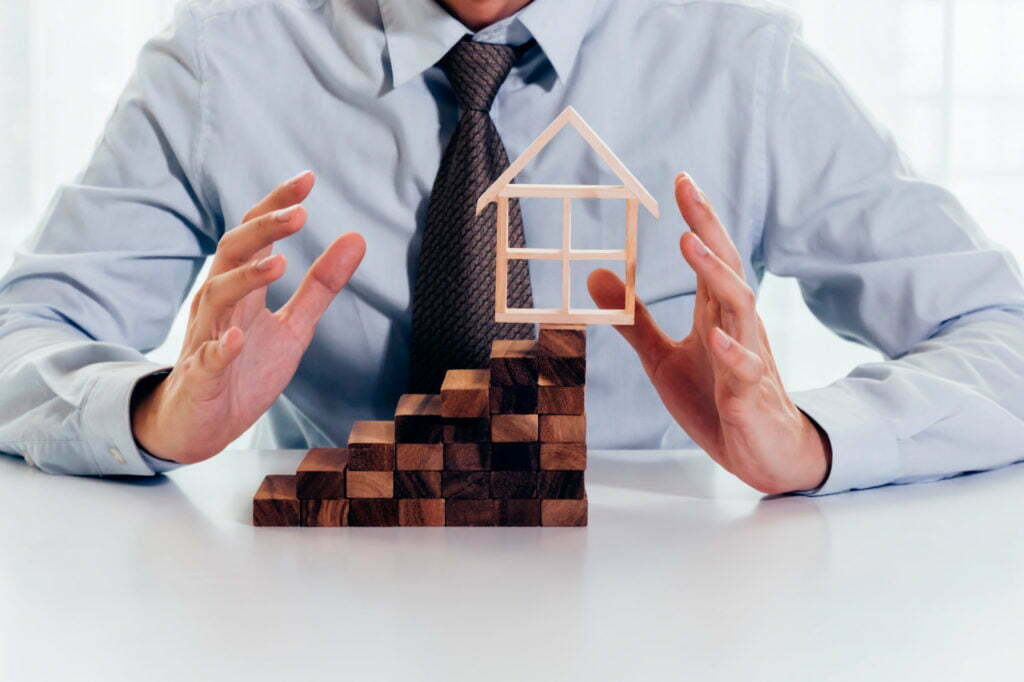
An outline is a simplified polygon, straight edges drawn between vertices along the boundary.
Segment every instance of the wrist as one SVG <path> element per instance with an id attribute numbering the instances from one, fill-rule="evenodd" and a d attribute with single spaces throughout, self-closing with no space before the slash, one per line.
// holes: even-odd
<path id="1" fill-rule="evenodd" d="M 817 422 L 801 410 L 800 413 L 804 423 L 800 461 L 802 469 L 799 481 L 799 487 L 794 488 L 795 491 L 805 491 L 814 490 L 820 487 L 827 481 L 831 468 L 832 453 L 830 440 L 827 434 Z"/>
<path id="2" fill-rule="evenodd" d="M 180 461 L 168 454 L 160 436 L 159 420 L 161 400 L 160 399 L 166 388 L 166 380 L 170 370 L 143 377 L 136 385 L 131 396 L 130 407 L 130 415 L 131 431 L 137 447 L 153 457 L 172 462 Z"/>

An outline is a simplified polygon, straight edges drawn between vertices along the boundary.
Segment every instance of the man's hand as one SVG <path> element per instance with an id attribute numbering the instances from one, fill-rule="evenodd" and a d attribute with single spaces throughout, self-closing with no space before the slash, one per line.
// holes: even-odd
<path id="1" fill-rule="evenodd" d="M 635 325 L 616 327 L 638 354 L 645 369 L 669 412 L 701 448 L 731 473 L 762 492 L 774 494 L 817 488 L 827 476 L 831 456 L 827 436 L 789 399 L 775 365 L 762 322 L 755 309 L 755 295 L 745 281 L 739 253 L 706 198 L 689 177 L 682 173 L 676 180 L 676 199 L 683 217 L 693 231 L 682 234 L 679 249 L 698 277 L 692 332 L 680 342 L 670 339 L 656 324 L 644 306 L 638 302 Z M 624 284 L 609 270 L 598 270 L 591 274 L 587 285 L 594 300 L 601 308 L 622 308 Z"/>
<path id="2" fill-rule="evenodd" d="M 301 204 L 315 185 L 314 174 L 306 172 L 275 189 L 245 215 L 243 224 L 227 232 L 220 240 L 208 278 L 200 288 L 192 304 L 186 338 L 174 370 L 148 395 L 140 397 L 131 414 L 134 437 L 148 452 L 165 459 L 185 463 L 199 462 L 216 454 L 251 426 L 270 406 L 289 383 L 324 311 L 356 270 L 365 252 L 364 238 L 354 233 L 341 236 L 318 257 L 289 301 L 275 313 L 266 308 L 266 286 L 283 276 L 286 266 L 284 255 L 272 255 L 273 243 L 295 233 L 305 225 L 307 214 Z"/>

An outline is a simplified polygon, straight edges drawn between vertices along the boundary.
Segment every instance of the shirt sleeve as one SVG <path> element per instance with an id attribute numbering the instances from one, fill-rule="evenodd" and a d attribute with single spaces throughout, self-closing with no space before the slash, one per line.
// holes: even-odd
<path id="1" fill-rule="evenodd" d="M 842 337 L 880 350 L 888 361 L 863 365 L 829 387 L 796 393 L 793 401 L 825 430 L 832 442 L 832 472 L 817 494 L 943 478 L 963 472 L 998 467 L 1024 458 L 1024 287 L 1013 256 L 986 238 L 951 193 L 915 175 L 891 137 L 869 118 L 828 67 L 809 50 L 796 33 L 780 32 L 774 80 L 769 86 L 766 144 L 769 174 L 762 259 L 768 272 L 798 278 L 804 299 L 817 318 Z"/>
<path id="2" fill-rule="evenodd" d="M 75 182 L 60 188 L 35 233 L 15 255 L 13 266 L 0 282 L 0 452 L 19 455 L 42 470 L 53 473 L 92 475 L 149 475 L 172 466 L 138 450 L 130 429 L 131 392 L 139 380 L 161 369 L 143 355 L 162 342 L 186 294 L 222 230 L 211 191 L 201 177 L 204 119 L 198 25 L 184 2 L 170 28 L 144 46 L 135 73 L 121 97 L 85 171 Z"/>

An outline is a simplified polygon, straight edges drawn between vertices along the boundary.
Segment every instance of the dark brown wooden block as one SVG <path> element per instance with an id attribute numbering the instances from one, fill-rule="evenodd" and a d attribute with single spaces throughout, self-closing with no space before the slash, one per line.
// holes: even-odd
<path id="1" fill-rule="evenodd" d="M 497 511 L 496 526 L 541 526 L 541 499 L 499 499 L 497 503 Z"/>
<path id="2" fill-rule="evenodd" d="M 542 414 L 557 414 L 578 415 L 584 413 L 585 405 L 585 386 L 553 386 L 544 377 L 540 377 L 537 392 L 537 413 Z"/>
<path id="3" fill-rule="evenodd" d="M 296 494 L 299 499 L 336 499 L 345 497 L 345 473 L 349 459 L 348 450 L 343 448 L 316 448 L 310 450 L 299 465 L 296 472 Z"/>
<path id="4" fill-rule="evenodd" d="M 583 443 L 542 443 L 540 447 L 540 468 L 547 470 L 585 470 L 587 462 L 587 446 Z"/>
<path id="5" fill-rule="evenodd" d="M 350 457 L 347 471 L 386 471 L 395 469 L 395 434 L 393 421 L 357 421 L 353 425 L 348 442 Z"/>
<path id="6" fill-rule="evenodd" d="M 447 372 L 441 388 L 442 417 L 464 418 L 485 417 L 489 412 L 489 397 L 490 375 L 488 370 L 460 369 Z"/>
<path id="7" fill-rule="evenodd" d="M 584 357 L 586 353 L 586 332 L 586 325 L 547 324 L 540 324 L 538 340 L 538 354 L 553 357 Z"/>
<path id="8" fill-rule="evenodd" d="M 411 443 L 397 443 L 396 448 L 396 468 L 400 470 L 412 470 L 439 471 L 444 468 L 444 444 L 440 443 L 423 444 Z"/>
<path id="9" fill-rule="evenodd" d="M 538 488 L 537 497 L 544 499 L 581 499 L 585 496 L 584 477 L 584 471 L 540 471 L 538 478 Z"/>
<path id="10" fill-rule="evenodd" d="M 263 480 L 253 499 L 253 526 L 300 526 L 300 513 L 299 502 L 296 496 L 296 477 L 292 475 L 268 475 Z"/>
<path id="11" fill-rule="evenodd" d="M 489 499 L 484 500 L 468 499 L 447 499 L 445 503 L 446 526 L 495 526 L 497 513 L 497 501 Z"/>
<path id="12" fill-rule="evenodd" d="M 538 378 L 554 386 L 581 386 L 585 384 L 586 374 L 586 357 L 559 357 L 541 356 L 537 358 L 538 368 Z"/>
<path id="13" fill-rule="evenodd" d="M 397 443 L 437 443 L 442 441 L 441 404 L 441 396 L 436 394 L 427 395 L 423 394 L 406 394 L 401 396 L 396 407 L 395 416 L 395 438 Z"/>
<path id="14" fill-rule="evenodd" d="M 472 471 L 487 470 L 491 468 L 491 445 L 484 443 L 445 443 L 444 448 L 444 466 L 445 470 L 462 471 Z"/>
<path id="15" fill-rule="evenodd" d="M 398 499 L 350 499 L 349 504 L 349 526 L 397 526 L 399 522 Z"/>
<path id="16" fill-rule="evenodd" d="M 537 413 L 538 399 L 538 386 L 495 386 L 490 388 L 490 414 L 526 414 Z"/>
<path id="17" fill-rule="evenodd" d="M 491 442 L 498 443 L 537 442 L 539 431 L 538 426 L 539 422 L 537 414 L 499 414 L 491 416 Z"/>
<path id="18" fill-rule="evenodd" d="M 588 500 L 585 498 L 577 500 L 547 499 L 541 501 L 541 526 L 588 526 Z"/>
<path id="19" fill-rule="evenodd" d="M 541 415 L 539 432 L 541 442 L 548 443 L 586 443 L 586 415 Z"/>
<path id="20" fill-rule="evenodd" d="M 348 513 L 349 499 L 302 499 L 300 503 L 300 525 L 311 527 L 339 527 L 348 525 Z"/>
<path id="21" fill-rule="evenodd" d="M 539 468 L 539 445 L 535 443 L 496 443 L 491 445 L 491 468 L 495 471 L 524 471 L 535 470 Z"/>
<path id="22" fill-rule="evenodd" d="M 394 475 L 394 498 L 441 498 L 441 471 L 397 471 Z"/>
<path id="23" fill-rule="evenodd" d="M 446 501 L 442 499 L 398 499 L 399 526 L 445 526 L 445 507 Z"/>
<path id="24" fill-rule="evenodd" d="M 495 499 L 512 498 L 524 499 L 537 497 L 538 487 L 538 473 L 531 471 L 496 471 L 491 473 L 491 497 Z"/>
<path id="25" fill-rule="evenodd" d="M 447 499 L 490 499 L 490 473 L 486 471 L 475 472 L 451 471 L 444 471 L 442 475 L 442 496 Z"/>
<path id="26" fill-rule="evenodd" d="M 538 367 L 536 352 L 536 342 L 532 340 L 494 340 L 490 360 L 490 381 L 493 386 L 537 385 Z"/>
<path id="27" fill-rule="evenodd" d="M 445 443 L 485 443 L 489 441 L 490 433 L 490 418 L 444 418 L 443 423 L 443 439 Z"/>
<path id="28" fill-rule="evenodd" d="M 353 499 L 358 498 L 389 498 L 394 497 L 394 472 L 388 471 L 348 471 L 346 485 L 348 497 Z"/>

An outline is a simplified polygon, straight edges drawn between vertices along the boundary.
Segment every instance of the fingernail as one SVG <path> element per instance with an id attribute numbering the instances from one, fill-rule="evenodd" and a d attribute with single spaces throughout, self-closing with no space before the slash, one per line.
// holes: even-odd
<path id="1" fill-rule="evenodd" d="M 287 222 L 294 214 L 298 206 L 296 205 L 275 211 L 273 215 L 275 220 L 279 222 Z"/>
<path id="2" fill-rule="evenodd" d="M 714 330 L 714 335 L 715 343 L 723 350 L 727 350 L 731 347 L 733 342 L 731 338 L 720 329 L 716 327 Z"/>
<path id="3" fill-rule="evenodd" d="M 277 257 L 276 253 L 275 255 L 268 256 L 258 261 L 255 265 L 255 269 L 258 271 L 265 271 L 271 268 L 274 262 Z"/>
<path id="4" fill-rule="evenodd" d="M 285 184 L 292 187 L 302 181 L 302 179 L 311 173 L 311 170 L 305 170 L 294 177 L 290 180 Z"/>
<path id="5" fill-rule="evenodd" d="M 695 243 L 695 247 L 696 251 L 699 256 L 706 256 L 710 253 L 709 250 L 703 242 L 695 232 L 691 232 Z"/>
<path id="6" fill-rule="evenodd" d="M 227 339 L 229 330 L 224 330 L 226 331 L 222 332 L 219 338 L 219 345 L 224 348 L 227 344 Z"/>
<path id="7" fill-rule="evenodd" d="M 708 206 L 708 201 L 706 196 L 703 192 L 691 178 L 689 181 L 689 188 L 690 198 L 696 203 L 702 206 Z"/>
<path id="8" fill-rule="evenodd" d="M 681 183 L 689 180 L 689 176 L 684 172 L 679 172 L 675 178 L 675 184 L 677 185 Z"/>

